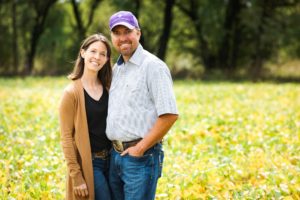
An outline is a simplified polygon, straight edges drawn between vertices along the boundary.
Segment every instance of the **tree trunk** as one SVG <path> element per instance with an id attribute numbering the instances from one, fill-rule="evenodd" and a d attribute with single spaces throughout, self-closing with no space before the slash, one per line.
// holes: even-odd
<path id="1" fill-rule="evenodd" d="M 158 57 L 163 60 L 165 59 L 166 51 L 171 29 L 173 16 L 172 13 L 172 9 L 174 5 L 175 1 L 176 0 L 167 0 L 166 3 L 164 19 L 164 26 L 162 35 L 160 37 L 160 43 L 158 51 Z"/>
<path id="2" fill-rule="evenodd" d="M 239 16 L 241 9 L 241 5 L 240 0 L 230 0 L 227 6 L 225 19 L 223 28 L 224 32 L 221 45 L 219 49 L 218 56 L 218 67 L 219 67 L 224 70 L 229 77 L 233 75 L 235 68 L 236 70 L 236 61 L 238 52 L 238 44 L 235 43 L 239 41 Z"/>
<path id="3" fill-rule="evenodd" d="M 134 11 L 133 13 L 139 21 L 139 13 L 141 6 L 141 1 L 143 0 L 135 0 L 134 3 L 135 3 L 134 7 Z M 147 46 L 147 44 L 145 42 L 144 36 L 145 35 L 141 34 L 140 42 L 142 46 L 146 49 L 148 49 Z"/>
<path id="4" fill-rule="evenodd" d="M 91 3 L 91 4 L 88 15 L 88 21 L 85 25 L 82 19 L 82 15 L 79 8 L 79 2 L 75 0 L 71 0 L 71 2 L 76 23 L 78 34 L 78 40 L 81 41 L 86 37 L 86 33 L 88 29 L 92 23 L 94 18 L 94 14 L 97 7 L 98 7 L 102 0 L 93 0 Z"/>
<path id="5" fill-rule="evenodd" d="M 201 6 L 197 5 L 200 3 L 196 0 L 190 0 L 189 3 L 188 8 L 186 8 L 186 5 L 181 4 L 177 3 L 177 5 L 192 21 L 196 31 L 197 39 L 199 46 L 199 54 L 202 60 L 204 66 L 205 72 L 203 73 L 209 73 L 212 69 L 216 68 L 216 57 L 209 48 L 208 43 L 203 34 L 202 28 L 202 24 L 200 20 L 201 18 L 199 15 L 198 8 Z"/>
<path id="6" fill-rule="evenodd" d="M 262 39 L 263 36 L 265 32 L 264 30 L 265 22 L 266 18 L 268 14 L 268 1 L 263 1 L 261 6 L 262 10 L 261 14 L 260 19 L 255 37 L 255 48 L 254 52 L 252 56 L 252 60 L 249 71 L 250 76 L 253 81 L 257 81 L 261 76 L 261 73 L 265 57 L 266 52 L 264 49 L 264 45 Z"/>
<path id="7" fill-rule="evenodd" d="M 203 36 L 202 32 L 202 28 L 201 24 L 200 24 L 195 21 L 194 20 L 195 27 L 197 31 L 197 36 L 199 44 L 200 53 L 205 70 L 206 71 L 211 71 L 211 70 L 216 68 L 216 59 L 215 57 L 211 52 L 208 46 L 208 42 L 206 40 Z"/>
<path id="8" fill-rule="evenodd" d="M 78 2 L 77 4 L 76 0 L 71 0 L 73 11 L 73 12 L 75 16 L 76 23 L 77 25 L 78 37 L 80 41 L 84 39 L 85 37 L 86 31 L 82 21 L 78 6 Z"/>
<path id="9" fill-rule="evenodd" d="M 94 18 L 94 14 L 97 7 L 98 7 L 102 0 L 94 0 L 91 4 L 90 8 L 89 19 L 87 24 L 86 29 L 88 29 L 92 23 Z"/>
<path id="10" fill-rule="evenodd" d="M 38 41 L 44 30 L 44 26 L 47 15 L 50 8 L 57 0 L 50 0 L 46 2 L 43 2 L 43 4 L 36 3 L 38 2 L 33 2 L 36 13 L 35 23 L 33 28 L 32 30 L 30 42 L 30 48 L 28 52 L 26 54 L 25 69 L 24 71 L 25 75 L 31 75 L 34 68 L 34 59 L 36 54 L 36 50 L 38 43 Z"/>
<path id="11" fill-rule="evenodd" d="M 16 15 L 17 17 L 16 8 L 17 3 L 16 0 L 13 0 L 12 3 L 12 32 L 13 30 L 12 39 L 12 46 L 13 64 L 13 68 L 12 72 L 13 74 L 17 74 L 18 72 L 19 59 L 18 52 L 18 43 L 17 26 Z"/>

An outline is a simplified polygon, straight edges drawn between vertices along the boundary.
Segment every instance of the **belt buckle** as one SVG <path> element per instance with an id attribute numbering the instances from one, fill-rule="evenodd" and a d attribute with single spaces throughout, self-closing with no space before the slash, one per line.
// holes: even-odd
<path id="1" fill-rule="evenodd" d="M 99 152 L 93 153 L 93 158 L 100 158 L 105 160 L 108 156 L 108 154 L 107 150 L 104 150 Z"/>
<path id="2" fill-rule="evenodd" d="M 122 153 L 124 151 L 123 144 L 121 141 L 117 140 L 115 140 L 114 142 L 113 140 L 113 145 L 115 150 L 120 153 Z"/>

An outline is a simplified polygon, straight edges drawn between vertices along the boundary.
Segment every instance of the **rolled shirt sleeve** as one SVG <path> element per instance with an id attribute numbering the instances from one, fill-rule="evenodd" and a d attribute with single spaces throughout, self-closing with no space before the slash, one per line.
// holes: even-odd
<path id="1" fill-rule="evenodd" d="M 173 84 L 170 72 L 166 65 L 160 61 L 158 60 L 156 61 L 151 63 L 148 69 L 150 70 L 148 79 L 149 92 L 154 102 L 158 117 L 159 116 L 165 114 L 178 114 L 175 97 L 173 89 Z"/>

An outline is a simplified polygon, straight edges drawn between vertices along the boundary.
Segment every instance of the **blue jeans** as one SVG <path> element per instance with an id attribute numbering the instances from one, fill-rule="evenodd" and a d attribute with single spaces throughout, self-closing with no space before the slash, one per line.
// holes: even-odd
<path id="1" fill-rule="evenodd" d="M 110 200 L 111 198 L 111 193 L 108 182 L 109 163 L 109 159 L 103 160 L 105 159 L 98 158 L 94 158 L 92 161 L 93 165 L 94 179 L 95 199 L 96 200 Z"/>
<path id="2" fill-rule="evenodd" d="M 142 157 L 136 157 L 128 155 L 120 156 L 120 154 L 113 149 L 111 155 L 109 175 L 109 182 L 112 192 L 112 198 L 115 200 L 153 200 L 155 197 L 155 193 L 158 179 L 161 177 L 162 167 L 164 155 L 162 148 L 162 144 L 158 143 L 151 148 L 146 151 Z"/>

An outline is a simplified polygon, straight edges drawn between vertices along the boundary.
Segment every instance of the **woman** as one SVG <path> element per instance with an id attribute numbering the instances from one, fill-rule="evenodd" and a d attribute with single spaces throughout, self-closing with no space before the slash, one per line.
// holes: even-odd
<path id="1" fill-rule="evenodd" d="M 111 148 L 111 143 L 107 138 L 105 133 L 108 101 L 108 90 L 112 79 L 111 58 L 111 49 L 108 41 L 106 37 L 100 34 L 94 34 L 84 40 L 80 48 L 73 72 L 68 76 L 72 81 L 65 89 L 62 97 L 59 110 L 62 148 L 68 168 L 66 199 L 70 200 L 77 199 L 103 199 L 108 200 L 111 198 L 107 179 L 109 162 L 109 152 Z"/>

